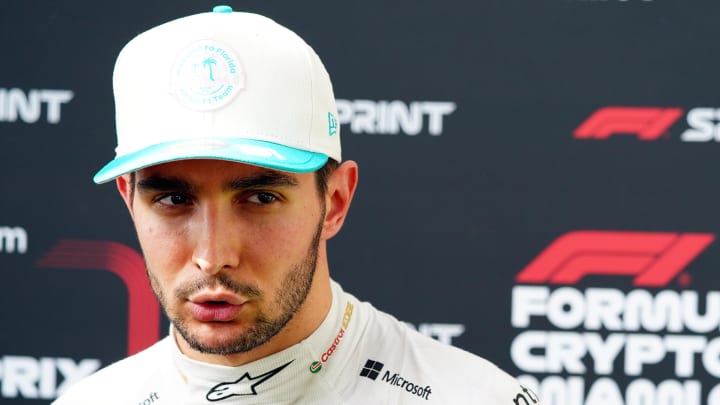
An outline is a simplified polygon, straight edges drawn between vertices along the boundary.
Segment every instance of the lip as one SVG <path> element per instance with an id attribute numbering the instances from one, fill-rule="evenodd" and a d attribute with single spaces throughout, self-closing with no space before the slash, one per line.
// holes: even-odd
<path id="1" fill-rule="evenodd" d="M 188 300 L 193 303 L 218 302 L 225 302 L 232 305 L 242 305 L 246 301 L 236 295 L 228 292 L 222 291 L 204 291 L 197 294 L 191 296 Z"/>
<path id="2" fill-rule="evenodd" d="M 189 308 L 192 315 L 196 320 L 203 322 L 228 322 L 235 319 L 244 306 L 245 301 L 233 294 L 221 292 L 205 292 L 192 296 L 189 300 Z"/>

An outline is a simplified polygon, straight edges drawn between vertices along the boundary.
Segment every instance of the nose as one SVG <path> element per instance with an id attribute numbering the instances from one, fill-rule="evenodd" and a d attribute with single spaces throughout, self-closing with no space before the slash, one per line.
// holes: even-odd
<path id="1" fill-rule="evenodd" d="M 214 275 L 222 270 L 236 268 L 239 264 L 240 246 L 232 216 L 232 210 L 224 209 L 220 206 L 207 204 L 199 209 L 194 222 L 192 231 L 195 235 L 195 246 L 192 259 L 194 267 L 208 275 Z"/>

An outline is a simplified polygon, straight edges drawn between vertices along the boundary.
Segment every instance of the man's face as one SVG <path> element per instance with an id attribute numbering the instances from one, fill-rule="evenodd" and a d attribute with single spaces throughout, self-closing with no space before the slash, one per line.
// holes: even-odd
<path id="1" fill-rule="evenodd" d="M 312 286 L 326 201 L 318 195 L 314 173 L 294 174 L 218 160 L 187 160 L 153 166 L 137 172 L 131 210 L 153 289 L 176 329 L 192 349 L 205 353 L 223 355 L 246 352 L 264 343 L 280 331 L 302 305 Z"/>

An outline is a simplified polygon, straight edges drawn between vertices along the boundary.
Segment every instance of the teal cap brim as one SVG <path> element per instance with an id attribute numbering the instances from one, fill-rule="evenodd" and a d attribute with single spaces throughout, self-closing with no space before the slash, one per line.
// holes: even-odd
<path id="1" fill-rule="evenodd" d="M 117 157 L 97 172 L 93 179 L 95 183 L 100 184 L 110 181 L 124 174 L 150 166 L 174 161 L 190 159 L 218 159 L 254 165 L 287 172 L 311 172 L 319 169 L 328 161 L 328 156 L 324 154 L 297 149 L 271 142 L 240 138 L 204 138 L 198 139 L 174 141 L 153 145 L 131 153 Z"/>

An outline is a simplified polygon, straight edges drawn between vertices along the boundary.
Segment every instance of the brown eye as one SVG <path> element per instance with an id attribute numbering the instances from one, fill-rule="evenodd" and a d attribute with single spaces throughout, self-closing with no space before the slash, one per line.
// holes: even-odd
<path id="1" fill-rule="evenodd" d="M 167 195 L 157 201 L 160 203 L 166 205 L 173 206 L 180 205 L 184 205 L 189 204 L 190 200 L 187 196 L 176 194 L 171 195 Z"/>
<path id="2" fill-rule="evenodd" d="M 277 200 L 276 196 L 270 193 L 264 192 L 258 192 L 249 197 L 249 201 L 255 203 L 264 205 L 273 203 Z"/>

